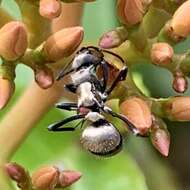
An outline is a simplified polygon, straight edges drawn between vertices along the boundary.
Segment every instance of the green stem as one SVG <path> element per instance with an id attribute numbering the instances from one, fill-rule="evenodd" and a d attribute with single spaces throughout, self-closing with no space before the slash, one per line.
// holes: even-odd
<path id="1" fill-rule="evenodd" d="M 39 11 L 39 7 L 36 1 L 20 0 L 16 0 L 17 3 L 21 11 L 23 21 L 26 25 L 29 31 L 30 36 L 29 41 L 30 48 L 34 48 L 38 46 L 47 38 L 51 31 L 51 22 L 47 19 L 44 18 L 40 16 Z"/>
<path id="2" fill-rule="evenodd" d="M 5 172 L 4 167 L 4 166 L 6 162 L 1 161 L 0 164 L 0 189 L 5 190 L 13 190 L 13 187 L 9 178 Z"/>

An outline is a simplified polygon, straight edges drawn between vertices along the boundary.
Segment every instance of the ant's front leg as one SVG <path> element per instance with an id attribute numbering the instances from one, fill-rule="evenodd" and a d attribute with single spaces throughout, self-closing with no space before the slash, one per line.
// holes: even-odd
<path id="1" fill-rule="evenodd" d="M 64 131 L 73 131 L 76 129 L 73 127 L 65 127 L 65 128 L 62 126 L 72 121 L 80 119 L 85 118 L 85 115 L 75 115 L 73 116 L 72 116 L 63 120 L 52 124 L 48 126 L 48 130 L 51 131 L 59 132 Z"/>
<path id="2" fill-rule="evenodd" d="M 61 102 L 62 103 L 58 103 L 54 106 L 56 106 L 56 108 L 70 111 L 77 110 L 78 108 L 78 107 L 77 103 L 69 103 L 71 102 L 67 103 Z"/>
<path id="3" fill-rule="evenodd" d="M 107 91 L 106 89 L 106 94 L 109 95 L 111 93 L 118 83 L 119 82 L 125 80 L 125 79 L 127 75 L 128 69 L 125 65 L 125 67 L 123 67 L 120 71 L 118 75 L 114 81 L 111 86 Z"/>
<path id="4" fill-rule="evenodd" d="M 77 90 L 77 86 L 75 84 L 72 83 L 64 85 L 64 87 L 66 90 L 75 94 Z"/>

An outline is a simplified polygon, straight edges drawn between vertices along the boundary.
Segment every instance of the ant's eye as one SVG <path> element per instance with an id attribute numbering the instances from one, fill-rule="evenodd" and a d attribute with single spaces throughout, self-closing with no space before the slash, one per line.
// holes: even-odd
<path id="1" fill-rule="evenodd" d="M 117 153 L 121 150 L 122 144 L 122 139 L 120 134 L 118 130 L 111 124 L 107 124 L 109 123 L 99 126 L 94 126 L 92 125 L 84 129 L 83 134 L 82 132 L 81 142 L 82 146 L 87 150 L 92 153 L 99 156 L 109 156 L 113 155 Z"/>

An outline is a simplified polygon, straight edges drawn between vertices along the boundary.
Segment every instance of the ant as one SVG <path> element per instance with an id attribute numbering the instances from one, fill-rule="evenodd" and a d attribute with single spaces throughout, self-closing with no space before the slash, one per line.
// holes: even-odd
<path id="1" fill-rule="evenodd" d="M 82 128 L 85 121 L 90 121 L 90 126 L 87 126 L 83 131 L 81 137 L 81 142 L 82 146 L 90 152 L 96 155 L 101 156 L 110 156 L 115 154 L 121 150 L 122 146 L 122 137 L 120 133 L 102 114 L 108 114 L 114 117 L 118 118 L 126 123 L 129 129 L 132 133 L 136 135 L 140 135 L 138 129 L 130 122 L 126 116 L 113 112 L 111 108 L 104 105 L 107 100 L 109 95 L 114 89 L 119 82 L 125 80 L 128 70 L 125 65 L 119 72 L 117 76 L 109 87 L 108 89 L 107 84 L 109 72 L 109 64 L 104 58 L 104 53 L 108 53 L 116 57 L 123 63 L 125 62 L 120 56 L 112 52 L 105 50 L 92 46 L 88 46 L 80 49 L 76 54 L 71 64 L 69 63 L 59 74 L 56 80 L 60 80 L 70 73 L 71 83 L 65 85 L 65 89 L 69 91 L 78 95 L 78 103 L 59 103 L 55 106 L 60 109 L 71 111 L 75 110 L 77 114 L 50 125 L 48 128 L 49 131 L 74 131 L 80 124 Z M 77 125 L 76 127 L 65 127 L 64 125 L 72 121 L 83 119 Z M 100 80 L 97 75 L 97 71 L 98 67 L 102 70 L 102 78 Z M 69 65 L 72 67 L 68 70 Z"/>

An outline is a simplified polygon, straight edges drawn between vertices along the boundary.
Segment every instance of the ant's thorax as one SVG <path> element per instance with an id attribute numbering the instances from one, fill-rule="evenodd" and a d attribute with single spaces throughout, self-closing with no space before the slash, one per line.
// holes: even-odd
<path id="1" fill-rule="evenodd" d="M 92 91 L 92 84 L 89 82 L 83 82 L 85 83 L 81 83 L 78 87 L 77 89 L 78 97 L 78 107 L 82 107 L 80 106 L 87 107 L 92 106 L 96 103 L 94 102 L 95 96 Z"/>
<path id="2" fill-rule="evenodd" d="M 70 76 L 72 83 L 75 83 L 73 84 L 78 85 L 87 81 L 90 81 L 91 77 L 91 76 L 96 74 L 94 70 L 94 68 L 95 67 L 91 66 L 87 68 L 83 68 L 78 71 L 71 74 Z"/>

